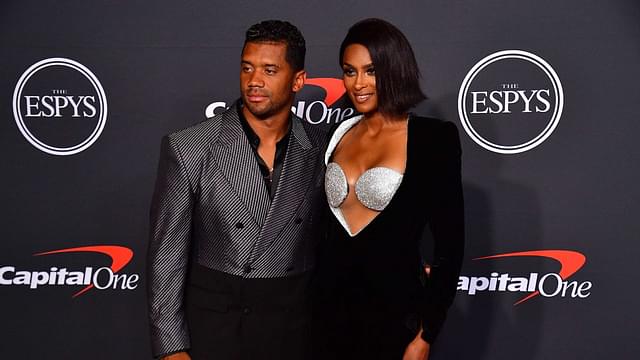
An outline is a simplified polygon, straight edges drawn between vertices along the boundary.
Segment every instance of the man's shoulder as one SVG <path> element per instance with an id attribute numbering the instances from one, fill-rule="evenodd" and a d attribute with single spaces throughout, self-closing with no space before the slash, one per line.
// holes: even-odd
<path id="1" fill-rule="evenodd" d="M 196 145 L 211 144 L 215 142 L 219 135 L 222 122 L 223 124 L 224 119 L 236 112 L 235 107 L 231 107 L 223 112 L 211 118 L 207 119 L 183 129 L 174 132 L 167 135 L 167 137 L 171 143 L 181 147 Z"/>
<path id="2" fill-rule="evenodd" d="M 181 143 L 183 142 L 198 141 L 206 138 L 215 136 L 221 122 L 222 114 L 220 114 L 212 118 L 204 120 L 188 127 L 178 130 L 167 135 L 168 138 L 173 142 L 177 142 Z"/>

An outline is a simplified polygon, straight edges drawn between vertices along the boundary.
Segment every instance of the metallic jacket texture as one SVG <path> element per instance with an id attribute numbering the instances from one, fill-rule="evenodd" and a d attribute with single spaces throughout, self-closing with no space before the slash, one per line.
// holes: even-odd
<path id="1" fill-rule="evenodd" d="M 282 171 L 273 200 L 269 196 L 253 152 L 240 124 L 236 106 L 232 106 L 222 114 L 191 127 L 163 137 L 157 179 L 151 207 L 150 242 L 148 252 L 148 295 L 153 353 L 158 355 L 189 348 L 189 337 L 184 311 L 184 292 L 188 279 L 189 267 L 195 263 L 222 272 L 247 278 L 268 278 L 289 276 L 310 270 L 314 265 L 314 250 L 319 232 L 321 210 L 325 203 L 322 182 L 324 171 L 321 155 L 326 148 L 327 136 L 323 129 L 311 125 L 292 115 L 292 128 Z"/>

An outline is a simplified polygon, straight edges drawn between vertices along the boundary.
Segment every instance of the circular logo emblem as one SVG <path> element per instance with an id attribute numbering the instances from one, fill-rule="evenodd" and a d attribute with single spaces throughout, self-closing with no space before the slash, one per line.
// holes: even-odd
<path id="1" fill-rule="evenodd" d="M 494 53 L 484 58 L 474 65 L 463 80 L 458 97 L 458 114 L 464 129 L 471 139 L 487 150 L 503 154 L 514 154 L 524 152 L 534 148 L 546 140 L 557 126 L 562 113 L 564 98 L 562 86 L 554 69 L 543 59 L 531 53 L 519 50 L 507 50 Z"/>
<path id="2" fill-rule="evenodd" d="M 13 97 L 13 112 L 16 123 L 23 136 L 34 146 L 41 151 L 54 155 L 73 155 L 87 149 L 98 139 L 104 128 L 107 117 L 107 100 L 102 86 L 95 75 L 87 68 L 76 61 L 64 58 L 50 58 L 35 63 L 24 72 L 16 84 Z"/>

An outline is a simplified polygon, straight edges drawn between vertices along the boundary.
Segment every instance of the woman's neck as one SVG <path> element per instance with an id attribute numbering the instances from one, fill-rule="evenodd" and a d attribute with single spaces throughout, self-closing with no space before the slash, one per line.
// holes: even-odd
<path id="1" fill-rule="evenodd" d="M 389 115 L 383 114 L 379 111 L 375 111 L 375 112 L 364 114 L 362 120 L 359 125 L 363 126 L 367 133 L 375 134 L 385 129 L 392 128 L 401 127 L 405 127 L 404 123 L 408 118 L 408 114 L 394 115 Z"/>

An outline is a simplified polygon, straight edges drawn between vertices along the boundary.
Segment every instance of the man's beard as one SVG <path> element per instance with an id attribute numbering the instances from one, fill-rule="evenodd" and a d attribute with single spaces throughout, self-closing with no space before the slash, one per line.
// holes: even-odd
<path id="1" fill-rule="evenodd" d="M 270 102 L 263 104 L 257 105 L 247 101 L 245 101 L 244 104 L 247 108 L 249 112 L 257 118 L 262 119 L 268 118 L 275 113 L 273 104 Z"/>
<path id="2" fill-rule="evenodd" d="M 255 104 L 250 102 L 246 100 L 246 94 L 244 94 L 243 102 L 248 111 L 254 116 L 259 119 L 266 119 L 281 111 L 286 106 L 286 102 L 282 103 L 274 103 L 270 98 L 266 101 L 259 104 Z"/>

